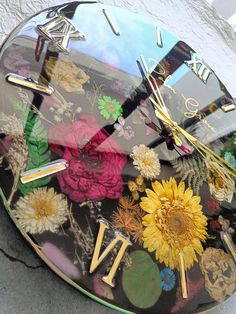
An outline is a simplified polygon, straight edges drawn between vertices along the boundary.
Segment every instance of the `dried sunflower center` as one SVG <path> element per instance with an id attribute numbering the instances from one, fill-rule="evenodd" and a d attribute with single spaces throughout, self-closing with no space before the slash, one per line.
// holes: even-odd
<path id="1" fill-rule="evenodd" d="M 186 221 L 186 217 L 180 212 L 174 212 L 169 218 L 167 222 L 168 226 L 169 224 L 169 229 L 174 233 L 178 235 L 181 235 L 188 231 L 188 221 Z"/>
<path id="2" fill-rule="evenodd" d="M 55 213 L 55 206 L 53 206 L 52 202 L 47 200 L 43 200 L 43 199 L 41 200 L 37 200 L 34 205 L 35 213 L 35 215 L 37 218 L 38 219 L 45 217 L 47 217 Z"/>
<path id="3" fill-rule="evenodd" d="M 162 229 L 166 239 L 169 243 L 169 244 L 181 246 L 185 244 L 191 240 L 193 236 L 191 228 L 194 230 L 194 226 L 191 217 L 187 214 L 186 209 L 184 205 L 181 201 L 177 200 L 170 201 L 169 199 L 165 198 L 161 198 L 162 206 L 162 213 L 161 218 L 157 214 L 156 221 L 158 226 Z"/>

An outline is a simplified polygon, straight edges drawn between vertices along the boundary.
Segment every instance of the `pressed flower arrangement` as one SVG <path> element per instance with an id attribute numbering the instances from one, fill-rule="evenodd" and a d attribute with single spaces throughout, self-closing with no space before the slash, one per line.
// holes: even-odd
<path id="1" fill-rule="evenodd" d="M 219 124 L 218 118 L 212 122 L 207 120 L 208 109 L 197 114 L 191 107 L 197 107 L 197 95 L 188 98 L 188 84 L 196 84 L 195 75 L 182 60 L 184 56 L 193 54 L 191 47 L 177 40 L 173 49 L 166 51 L 166 56 L 156 66 L 151 75 L 146 75 L 143 57 L 134 66 L 128 53 L 123 56 L 110 35 L 103 29 L 108 41 L 106 51 L 100 50 L 78 32 L 72 36 L 82 36 L 80 41 L 72 41 L 70 54 L 58 53 L 55 45 L 40 38 L 35 52 L 26 41 L 26 37 L 33 44 L 36 40 L 25 34 L 20 41 L 4 47 L 0 61 L 0 81 L 4 95 L 0 90 L 0 173 L 1 177 L 0 194 L 11 217 L 24 236 L 50 267 L 68 282 L 92 297 L 127 313 L 192 313 L 197 305 L 206 304 L 212 307 L 215 301 L 221 303 L 236 290 L 235 270 L 236 220 L 235 211 L 235 170 L 236 164 L 235 129 L 223 135 L 225 123 L 219 133 L 210 134 L 211 123 Z M 5 79 L 10 71 L 21 76 L 30 77 L 27 83 L 37 82 L 53 89 L 52 96 L 16 86 L 9 85 Z M 171 84 L 171 77 L 181 66 L 185 67 L 186 74 L 176 79 L 180 85 L 175 88 Z M 126 46 L 132 41 L 135 58 L 139 58 L 135 37 L 130 36 Z M 219 98 L 219 88 L 211 83 L 215 94 L 212 102 Z M 68 5 L 66 13 L 75 11 Z M 131 17 L 136 29 L 139 25 Z M 145 30 L 146 24 L 138 18 Z M 221 108 L 225 102 L 228 98 L 222 100 Z"/>

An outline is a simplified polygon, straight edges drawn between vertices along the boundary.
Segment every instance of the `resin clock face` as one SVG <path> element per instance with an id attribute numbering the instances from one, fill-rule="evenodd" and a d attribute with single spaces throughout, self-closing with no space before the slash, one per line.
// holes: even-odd
<path id="1" fill-rule="evenodd" d="M 235 219 L 236 135 L 235 130 L 236 106 L 229 92 L 205 61 L 184 42 L 154 23 L 136 14 L 102 4 L 74 2 L 42 11 L 22 24 L 12 32 L 0 50 L 0 152 L 1 198 L 9 214 L 25 238 L 45 262 L 62 278 L 95 300 L 127 313 L 190 313 L 210 308 L 225 300 L 234 293 L 236 282 Z"/>

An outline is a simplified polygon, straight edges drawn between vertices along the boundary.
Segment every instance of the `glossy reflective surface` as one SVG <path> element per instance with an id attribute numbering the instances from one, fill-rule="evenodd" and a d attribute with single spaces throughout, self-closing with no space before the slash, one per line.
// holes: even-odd
<path id="1" fill-rule="evenodd" d="M 1 101 L 0 124 L 1 132 L 0 151 L 2 196 L 9 213 L 24 235 L 37 252 L 56 272 L 73 285 L 97 300 L 125 311 L 144 313 L 191 313 L 205 306 L 211 308 L 216 302 L 222 302 L 235 291 L 235 189 L 236 145 L 235 126 L 236 110 L 227 111 L 235 106 L 231 96 L 214 73 L 188 45 L 161 28 L 157 31 L 157 25 L 137 15 L 119 9 L 98 4 L 72 3 L 42 12 L 18 27 L 8 38 L 1 50 Z M 50 22 L 60 16 L 67 19 L 74 27 L 66 41 L 64 24 L 56 30 L 50 27 Z M 48 24 L 47 37 L 38 31 L 38 26 Z M 20 80 L 13 86 L 5 78 L 19 76 Z M 113 247 L 102 262 L 99 257 L 105 249 Z M 121 260 L 116 259 L 123 246 L 126 250 Z M 76 31 L 83 35 L 83 40 L 74 37 Z M 44 92 L 46 87 L 54 91 L 51 96 Z M 113 286 L 108 284 L 109 274 Z M 56 42 L 49 39 L 56 35 Z M 96 20 L 96 28 L 90 22 Z M 151 73 L 151 77 L 145 70 L 145 66 Z"/>

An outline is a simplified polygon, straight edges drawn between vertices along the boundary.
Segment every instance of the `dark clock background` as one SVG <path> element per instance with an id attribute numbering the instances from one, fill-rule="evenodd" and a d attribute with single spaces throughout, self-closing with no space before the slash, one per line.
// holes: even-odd
<path id="1" fill-rule="evenodd" d="M 10 313 L 11 314 L 27 314 L 86 313 L 117 313 L 90 300 L 68 285 L 49 270 L 27 245 L 18 232 L 1 206 L 0 209 L 0 314 Z M 162 0 L 151 0 L 147 2 L 140 0 L 128 0 L 130 1 L 117 0 L 109 1 L 102 1 L 106 4 L 113 4 L 119 6 L 138 12 L 142 14 L 149 15 L 154 12 L 152 18 L 173 31 L 179 31 L 178 35 L 181 37 L 181 28 L 184 40 L 191 44 L 197 51 L 201 50 L 202 53 L 212 67 L 218 69 L 217 73 L 225 84 L 225 78 L 220 75 L 223 64 L 226 69 L 224 73 L 225 77 L 232 73 L 236 62 L 232 63 L 227 73 L 227 64 L 223 61 L 230 62 L 234 56 L 236 60 L 236 55 L 232 48 L 228 46 L 228 55 L 225 48 L 226 42 L 219 35 L 222 30 L 216 28 L 212 32 L 212 24 L 204 14 L 206 11 L 209 17 L 214 15 L 210 8 L 205 6 L 205 0 L 192 1 L 190 0 L 180 0 L 181 4 L 177 3 L 173 6 L 174 0 L 166 0 L 164 5 Z M 4 34 L 8 32 L 24 18 L 46 7 L 56 3 L 62 3 L 65 1 L 59 0 L 41 0 L 37 1 L 29 0 L 0 0 L 0 14 L 1 18 L 0 27 L 0 42 L 4 38 Z M 235 314 L 236 297 L 234 296 L 220 308 L 214 309 L 209 313 L 226 313 Z M 221 52 L 212 50 L 211 43 L 213 32 L 216 36 L 218 50 L 222 50 Z M 232 38 L 229 32 L 228 34 L 225 25 L 224 34 L 228 35 L 227 39 L 229 43 Z M 197 10 L 195 7 L 197 3 L 202 10 Z M 222 56 L 221 62 L 217 61 L 218 56 Z M 173 27 L 181 22 L 176 30 Z M 206 47 L 202 48 L 204 39 Z M 206 18 L 204 26 L 200 22 L 204 22 L 204 18 Z M 206 49 L 207 54 L 203 52 Z M 194 19 L 190 18 L 194 15 Z M 211 60 L 209 56 L 213 56 Z"/>

